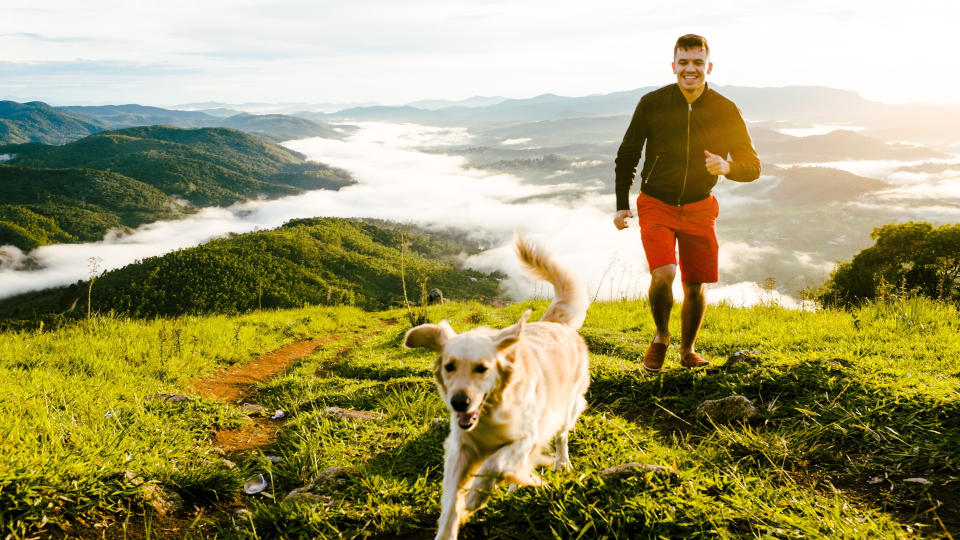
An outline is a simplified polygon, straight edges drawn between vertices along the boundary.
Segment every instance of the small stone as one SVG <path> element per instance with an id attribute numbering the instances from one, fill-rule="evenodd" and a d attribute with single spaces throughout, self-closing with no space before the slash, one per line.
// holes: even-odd
<path id="1" fill-rule="evenodd" d="M 869 480 L 868 481 L 869 484 L 876 484 L 880 483 L 885 479 L 881 477 L 874 477 Z"/>
<path id="2" fill-rule="evenodd" d="M 260 416 L 262 417 L 267 416 L 267 412 L 266 408 L 260 405 L 248 403 L 244 403 L 241 407 L 241 411 L 249 416 Z"/>
<path id="3" fill-rule="evenodd" d="M 124 478 L 130 482 L 134 485 L 138 486 L 144 483 L 144 480 L 138 475 L 132 471 L 128 470 L 124 470 Z"/>
<path id="4" fill-rule="evenodd" d="M 623 464 L 611 467 L 604 470 L 599 473 L 602 478 L 607 479 L 618 479 L 645 474 L 649 472 L 658 475 L 667 475 L 672 480 L 678 479 L 679 475 L 676 471 L 660 465 L 646 464 L 642 464 L 634 462 L 629 462 Z"/>
<path id="5" fill-rule="evenodd" d="M 705 400 L 697 409 L 697 415 L 703 417 L 708 417 L 715 422 L 720 423 L 725 423 L 737 421 L 746 421 L 757 416 L 758 412 L 756 408 L 750 400 L 744 396 L 732 396 L 717 400 Z"/>
<path id="6" fill-rule="evenodd" d="M 192 401 L 195 399 L 194 397 L 189 395 L 176 393 L 157 393 L 147 399 L 157 400 L 162 401 L 168 403 L 179 403 L 183 402 Z"/>
<path id="7" fill-rule="evenodd" d="M 921 484 L 922 485 L 932 485 L 932 482 L 924 478 L 920 477 L 916 477 L 912 478 L 907 478 L 903 480 L 904 482 Z"/>
<path id="8" fill-rule="evenodd" d="M 281 419 L 285 417 L 285 412 L 281 410 L 276 410 L 274 414 L 269 418 L 272 420 L 276 420 Z"/>
<path id="9" fill-rule="evenodd" d="M 154 483 L 149 483 L 142 486 L 142 491 L 144 498 L 148 505 L 154 509 L 157 513 L 164 516 L 173 514 L 182 510 L 184 506 L 184 502 L 182 498 L 179 494 L 165 490 L 164 488 Z"/>
<path id="10" fill-rule="evenodd" d="M 228 469 L 232 469 L 236 467 L 236 464 L 230 460 L 223 458 L 222 461 L 223 465 L 227 467 Z"/>
<path id="11" fill-rule="evenodd" d="M 764 353 L 758 350 L 739 350 L 730 355 L 727 360 L 722 366 L 723 369 L 729 369 L 741 363 L 750 362 L 756 362 Z"/>
<path id="12" fill-rule="evenodd" d="M 380 420 L 384 418 L 385 414 L 374 411 L 361 411 L 339 408 L 341 407 L 330 407 L 324 410 L 324 414 L 340 419 L 371 420 Z"/>
<path id="13" fill-rule="evenodd" d="M 263 492 L 267 486 L 267 482 L 265 478 L 262 474 L 257 474 L 247 479 L 243 486 L 244 492 L 251 495 Z"/>
<path id="14" fill-rule="evenodd" d="M 303 487 L 292 490 L 284 499 L 314 502 L 327 502 L 331 500 L 327 493 L 341 491 L 350 484 L 353 479 L 359 476 L 359 471 L 353 467 L 329 467 L 319 473 L 313 480 Z"/>

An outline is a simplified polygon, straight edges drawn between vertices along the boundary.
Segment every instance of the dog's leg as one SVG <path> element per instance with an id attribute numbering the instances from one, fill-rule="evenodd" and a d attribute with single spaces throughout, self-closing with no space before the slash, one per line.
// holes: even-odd
<path id="1" fill-rule="evenodd" d="M 491 478 L 495 481 L 502 480 L 519 485 L 532 485 L 537 486 L 542 485 L 542 481 L 533 469 L 534 465 L 530 461 L 531 454 L 537 449 L 534 436 L 525 437 L 499 449 L 486 459 L 477 475 L 482 479 Z"/>
<path id="2" fill-rule="evenodd" d="M 558 434 L 555 440 L 556 455 L 556 459 L 553 466 L 554 470 L 565 470 L 570 468 L 570 462 L 568 444 L 570 431 L 574 430 L 576 422 L 580 415 L 587 406 L 586 400 L 582 396 L 575 400 L 569 411 L 566 424 Z"/>
<path id="3" fill-rule="evenodd" d="M 553 465 L 553 469 L 558 471 L 567 470 L 570 466 L 568 443 L 568 431 L 564 430 L 557 435 L 555 440 L 556 454 L 556 458 Z"/>
<path id="4" fill-rule="evenodd" d="M 461 445 L 456 432 L 451 432 L 445 444 L 446 450 L 441 502 L 441 512 L 436 540 L 456 540 L 459 526 L 466 519 L 468 515 L 464 507 L 464 486 L 469 478 L 479 466 L 479 458 L 472 448 Z"/>

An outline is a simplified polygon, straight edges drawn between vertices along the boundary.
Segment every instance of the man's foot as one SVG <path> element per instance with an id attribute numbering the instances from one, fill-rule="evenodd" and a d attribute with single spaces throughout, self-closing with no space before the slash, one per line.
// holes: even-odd
<path id="1" fill-rule="evenodd" d="M 694 352 L 689 352 L 682 356 L 681 362 L 681 366 L 685 368 L 690 369 L 698 368 L 708 366 L 710 363 Z"/>
<path id="2" fill-rule="evenodd" d="M 664 343 L 655 342 L 650 344 L 645 354 L 642 362 L 642 366 L 645 371 L 649 373 L 658 373 L 661 369 L 665 360 L 668 346 Z"/>

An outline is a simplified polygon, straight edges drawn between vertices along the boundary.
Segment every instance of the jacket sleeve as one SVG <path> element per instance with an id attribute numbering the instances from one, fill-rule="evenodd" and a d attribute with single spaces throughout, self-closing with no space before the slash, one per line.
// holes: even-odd
<path id="1" fill-rule="evenodd" d="M 730 172 L 724 176 L 729 179 L 740 182 L 750 182 L 759 178 L 761 171 L 761 164 L 757 153 L 753 145 L 744 121 L 738 108 L 732 104 L 731 117 L 729 121 L 731 146 Z"/>
<path id="2" fill-rule="evenodd" d="M 615 187 L 617 210 L 624 210 L 629 209 L 629 192 L 635 178 L 637 165 L 638 165 L 647 134 L 643 114 L 644 103 L 642 99 L 637 106 L 619 149 L 615 161 Z"/>

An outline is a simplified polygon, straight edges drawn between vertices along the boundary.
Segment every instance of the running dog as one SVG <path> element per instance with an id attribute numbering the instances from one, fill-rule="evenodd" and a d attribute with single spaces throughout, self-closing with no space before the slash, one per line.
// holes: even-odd
<path id="1" fill-rule="evenodd" d="M 587 405 L 584 396 L 589 384 L 587 345 L 577 331 L 583 324 L 589 302 L 584 288 L 570 271 L 557 263 L 532 243 L 518 236 L 515 241 L 516 254 L 534 276 L 546 280 L 554 286 L 555 298 L 539 322 L 526 323 L 532 311 L 527 310 L 517 323 L 501 330 L 483 327 L 457 334 L 447 321 L 417 326 L 406 333 L 404 343 L 407 348 L 427 348 L 439 353 L 433 369 L 436 385 L 450 413 L 450 433 L 445 443 L 445 459 L 440 518 L 437 539 L 456 539 L 460 524 L 485 503 L 497 483 L 506 482 L 513 485 L 542 485 L 534 467 L 553 463 L 555 470 L 569 467 L 568 434 Z M 555 442 L 555 459 L 545 456 L 551 441 Z"/>

